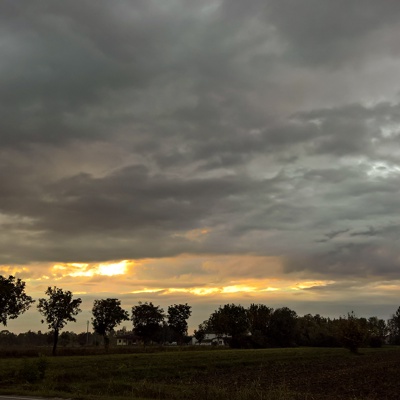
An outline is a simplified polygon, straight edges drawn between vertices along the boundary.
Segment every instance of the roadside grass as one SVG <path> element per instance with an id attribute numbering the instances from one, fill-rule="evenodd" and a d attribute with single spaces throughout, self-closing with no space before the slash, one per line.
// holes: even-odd
<path id="1" fill-rule="evenodd" d="M 343 349 L 321 348 L 268 349 L 258 350 L 203 350 L 99 355 L 19 358 L 0 358 L 0 394 L 15 394 L 90 400 L 162 399 L 181 400 L 241 400 L 334 399 L 371 400 L 398 399 L 400 391 L 400 347 L 378 349 L 362 349 L 362 355 L 354 355 Z"/>

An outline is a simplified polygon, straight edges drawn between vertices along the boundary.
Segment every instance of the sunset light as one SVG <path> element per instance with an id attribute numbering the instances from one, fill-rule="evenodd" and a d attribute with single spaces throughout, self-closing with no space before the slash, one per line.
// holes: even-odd
<path id="1" fill-rule="evenodd" d="M 95 300 L 118 299 L 127 311 L 140 302 L 152 302 L 167 311 L 169 305 L 187 303 L 194 308 L 189 324 L 190 333 L 219 305 L 260 303 L 272 308 L 288 307 L 300 314 L 317 313 L 331 317 L 354 311 L 358 315 L 388 318 L 399 303 L 400 283 L 399 239 L 400 235 L 400 1 L 343 2 L 322 0 L 232 0 L 50 1 L 1 1 L 1 6 L 0 155 L 0 275 L 23 280 L 34 304 L 23 316 L 13 319 L 6 329 L 25 330 L 44 329 L 34 312 L 47 289 L 56 287 L 80 295 L 82 312 L 77 317 L 76 330 L 86 329 Z"/>
<path id="2" fill-rule="evenodd" d="M 92 277 L 96 275 L 105 276 L 110 276 L 121 275 L 126 274 L 129 262 L 125 260 L 121 261 L 108 264 L 104 263 L 98 265 L 94 264 L 78 263 L 74 263 L 58 264 L 53 266 L 52 270 L 55 276 L 86 277 Z"/>
<path id="3" fill-rule="evenodd" d="M 96 272 L 97 274 L 102 275 L 108 276 L 121 275 L 125 274 L 127 270 L 127 263 L 129 263 L 125 260 L 118 263 L 106 264 L 100 264 Z"/>

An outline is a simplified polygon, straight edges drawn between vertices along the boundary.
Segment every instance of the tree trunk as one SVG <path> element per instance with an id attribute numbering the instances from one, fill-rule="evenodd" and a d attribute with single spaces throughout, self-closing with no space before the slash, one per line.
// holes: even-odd
<path id="1" fill-rule="evenodd" d="M 108 354 L 109 348 L 109 346 L 110 340 L 106 334 L 103 335 L 104 343 L 105 350 Z"/>
<path id="2" fill-rule="evenodd" d="M 59 332 L 58 330 L 54 330 L 53 345 L 52 355 L 54 356 L 56 355 L 56 351 L 58 342 Z"/>

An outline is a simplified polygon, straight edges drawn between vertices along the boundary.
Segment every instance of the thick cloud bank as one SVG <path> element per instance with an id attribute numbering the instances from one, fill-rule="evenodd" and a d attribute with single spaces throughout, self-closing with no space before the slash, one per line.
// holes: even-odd
<path id="1" fill-rule="evenodd" d="M 333 279 L 352 277 L 400 279 L 398 244 L 400 228 L 399 92 L 400 72 L 400 3 L 396 1 L 352 3 L 346 1 L 296 0 L 211 0 L 64 1 L 6 1 L 0 5 L 1 32 L 0 117 L 0 264 L 11 265 L 44 262 L 89 262 L 127 259 L 173 257 L 181 254 L 216 255 L 249 254 L 282 259 L 283 273 L 301 273 Z"/>

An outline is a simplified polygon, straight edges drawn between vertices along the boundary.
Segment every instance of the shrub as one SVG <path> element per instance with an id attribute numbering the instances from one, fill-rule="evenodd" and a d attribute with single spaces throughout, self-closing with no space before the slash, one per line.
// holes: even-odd
<path id="1" fill-rule="evenodd" d="M 46 358 L 44 356 L 40 356 L 38 359 L 34 360 L 30 359 L 31 360 L 23 359 L 23 365 L 18 372 L 17 375 L 20 381 L 30 383 L 34 383 L 40 381 L 44 379 L 45 375 L 48 365 Z"/>

